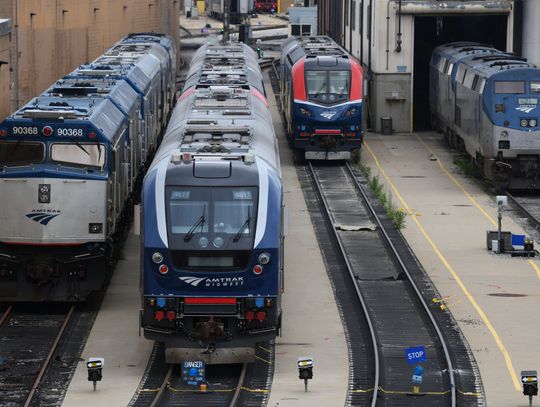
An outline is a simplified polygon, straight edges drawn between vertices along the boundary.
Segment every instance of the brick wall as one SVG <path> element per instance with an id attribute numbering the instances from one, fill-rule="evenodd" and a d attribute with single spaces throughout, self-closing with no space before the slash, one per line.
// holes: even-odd
<path id="1" fill-rule="evenodd" d="M 127 33 L 134 32 L 165 32 L 175 37 L 179 49 L 178 29 L 179 7 L 179 0 L 0 0 L 0 18 L 12 18 L 12 51 L 13 85 L 9 99 L 11 104 L 7 112 L 0 109 L 0 114 L 2 118 L 37 95 L 55 81 L 81 64 L 92 61 Z"/>

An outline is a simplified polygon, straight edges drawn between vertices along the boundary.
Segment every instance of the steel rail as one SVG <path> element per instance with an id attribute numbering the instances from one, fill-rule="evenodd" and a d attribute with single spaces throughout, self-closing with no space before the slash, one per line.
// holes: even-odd
<path id="1" fill-rule="evenodd" d="M 71 307 L 61 327 L 59 332 L 56 337 L 46 358 L 42 366 L 36 379 L 33 384 L 30 392 L 23 407 L 29 407 L 32 401 L 40 383 L 47 369 L 59 343 L 71 318 L 75 308 L 75 306 L 71 306 Z"/>
<path id="2" fill-rule="evenodd" d="M 0 318 L 0 328 L 4 324 L 11 312 L 13 307 L 12 305 L 11 305 L 7 307 L 7 308 L 4 312 Z"/>
<path id="3" fill-rule="evenodd" d="M 380 373 L 380 365 L 379 361 L 380 357 L 378 349 L 378 341 L 375 332 L 374 325 L 369 312 L 364 298 L 358 286 L 355 282 L 356 280 L 353 271 L 353 267 L 346 253 L 345 248 L 333 224 L 332 217 L 328 208 L 328 203 L 325 196 L 322 192 L 322 188 L 311 163 L 312 162 L 308 162 L 309 171 L 317 190 L 317 193 L 322 201 L 325 213 L 327 218 L 332 225 L 333 234 L 339 246 L 348 271 L 363 310 L 369 329 L 372 341 L 375 365 L 374 367 L 375 375 L 371 406 L 375 407 L 377 402 L 378 397 Z"/>
<path id="4" fill-rule="evenodd" d="M 346 167 L 348 171 L 349 175 L 357 189 L 361 194 L 378 226 L 383 235 L 395 258 L 403 271 L 407 276 L 408 280 L 418 297 L 435 330 L 444 351 L 446 362 L 448 366 L 448 374 L 449 376 L 451 389 L 452 407 L 456 407 L 456 400 L 457 396 L 456 392 L 454 372 L 450 355 L 443 335 L 432 313 L 424 299 L 418 287 L 414 281 L 408 269 L 392 241 L 363 188 L 358 181 L 352 170 L 350 163 L 346 163 Z"/>
<path id="5" fill-rule="evenodd" d="M 535 229 L 540 229 L 540 219 L 539 219 L 530 212 L 523 204 L 519 202 L 517 198 L 512 195 L 508 192 L 506 192 L 506 194 L 509 200 L 534 224 Z"/>
<path id="6" fill-rule="evenodd" d="M 236 407 L 239 398 L 242 390 L 242 386 L 244 382 L 247 370 L 247 363 L 243 363 L 242 370 L 239 378 L 237 387 L 236 388 L 230 404 L 230 407 Z"/>
<path id="7" fill-rule="evenodd" d="M 165 393 L 165 391 L 172 375 L 174 364 L 171 364 L 162 384 L 159 389 L 154 399 L 150 405 L 150 407 L 157 407 L 161 401 L 162 398 Z"/>

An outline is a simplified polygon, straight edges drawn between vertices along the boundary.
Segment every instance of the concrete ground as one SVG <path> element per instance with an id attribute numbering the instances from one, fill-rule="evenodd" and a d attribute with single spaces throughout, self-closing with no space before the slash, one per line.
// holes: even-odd
<path id="1" fill-rule="evenodd" d="M 291 151 L 286 142 L 283 128 L 271 87 L 267 86 L 267 96 L 271 107 L 275 130 L 280 142 L 280 153 L 284 190 L 284 199 L 289 211 L 288 234 L 285 241 L 285 291 L 283 297 L 283 336 L 276 341 L 275 371 L 270 399 L 268 407 L 289 407 L 336 407 L 344 405 L 348 386 L 348 350 L 342 325 L 335 301 L 334 295 L 323 261 L 293 162 Z M 297 360 L 298 356 L 311 356 L 314 360 L 314 377 L 309 384 L 309 391 L 304 393 L 304 384 L 298 377 Z"/>
<path id="2" fill-rule="evenodd" d="M 70 407 L 93 407 L 97 406 L 112 407 L 126 406 L 136 391 L 148 361 L 154 343 L 139 336 L 139 322 L 138 311 L 140 307 L 139 280 L 139 237 L 130 234 L 123 250 L 124 257 L 118 264 L 110 285 L 81 357 L 85 359 L 79 363 L 64 400 L 63 406 Z M 92 383 L 87 380 L 86 360 L 90 357 L 105 357 L 102 382 L 98 382 L 97 391 L 93 392 Z"/>
<path id="3" fill-rule="evenodd" d="M 521 393 L 520 370 L 540 370 L 539 330 L 537 313 L 540 295 L 540 266 L 539 261 L 494 254 L 486 250 L 486 230 L 496 230 L 497 210 L 494 197 L 481 190 L 477 181 L 465 177 L 460 169 L 453 164 L 454 154 L 449 150 L 440 134 L 430 132 L 417 135 L 400 135 L 384 136 L 368 133 L 362 152 L 362 160 L 382 182 L 392 196 L 392 201 L 408 213 L 404 235 L 441 294 L 445 303 L 458 322 L 477 360 L 484 385 L 487 402 L 490 407 L 528 406 L 528 401 Z M 508 216 L 503 218 L 503 229 L 518 234 L 525 234 L 519 225 Z"/>

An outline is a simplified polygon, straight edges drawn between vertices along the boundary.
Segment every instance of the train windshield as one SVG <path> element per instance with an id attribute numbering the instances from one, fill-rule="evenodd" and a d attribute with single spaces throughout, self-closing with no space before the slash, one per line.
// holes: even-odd
<path id="1" fill-rule="evenodd" d="M 73 143 L 54 143 L 51 147 L 51 161 L 66 165 L 70 165 L 80 167 L 93 167 L 103 169 L 105 162 L 105 146 L 101 144 L 89 143 L 82 143 L 77 142 Z"/>
<path id="2" fill-rule="evenodd" d="M 224 246 L 226 240 L 230 240 L 232 244 L 239 243 L 246 237 L 253 238 L 256 222 L 257 189 L 248 187 L 232 187 L 200 188 L 196 187 L 182 188 L 175 187 L 169 191 L 169 214 L 168 218 L 169 230 L 172 235 L 182 235 L 184 242 L 194 241 L 201 249 L 212 248 L 218 249 Z"/>
<path id="3" fill-rule="evenodd" d="M 12 142 L 2 141 L 0 144 L 0 167 L 13 166 L 20 166 L 40 163 L 44 161 L 45 157 L 45 147 L 43 143 L 36 142 L 20 141 Z"/>
<path id="4" fill-rule="evenodd" d="M 342 102 L 347 100 L 350 93 L 350 87 L 351 75 L 350 71 L 344 70 L 334 70 L 326 71 L 320 70 L 314 71 L 307 70 L 305 74 L 306 92 L 310 100 L 321 102 L 329 104 L 337 102 Z"/>
<path id="5" fill-rule="evenodd" d="M 494 81 L 494 88 L 495 94 L 521 94 L 525 93 L 525 81 Z"/>
<path id="6" fill-rule="evenodd" d="M 535 81 L 531 82 L 531 93 L 540 93 L 540 82 L 533 82 Z"/>

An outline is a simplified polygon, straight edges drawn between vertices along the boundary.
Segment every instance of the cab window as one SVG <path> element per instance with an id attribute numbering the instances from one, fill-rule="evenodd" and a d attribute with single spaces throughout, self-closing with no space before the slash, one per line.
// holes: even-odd
<path id="1" fill-rule="evenodd" d="M 2 141 L 0 144 L 0 167 L 13 166 L 19 166 L 42 163 L 45 158 L 45 148 L 44 143 L 23 141 Z"/>
<path id="2" fill-rule="evenodd" d="M 105 146 L 101 144 L 91 143 L 80 143 L 54 143 L 51 147 L 51 161 L 66 165 L 71 165 L 79 167 L 89 167 L 103 169 L 106 155 Z"/>

